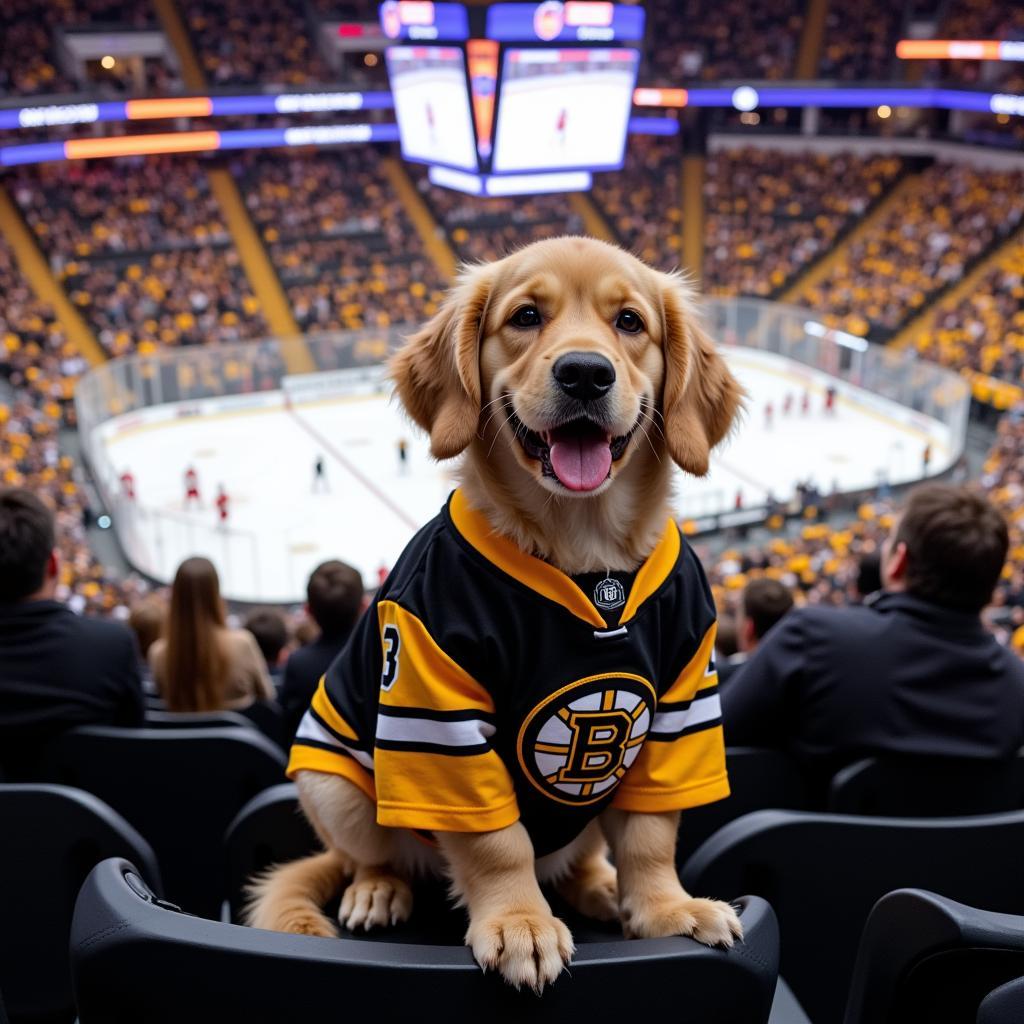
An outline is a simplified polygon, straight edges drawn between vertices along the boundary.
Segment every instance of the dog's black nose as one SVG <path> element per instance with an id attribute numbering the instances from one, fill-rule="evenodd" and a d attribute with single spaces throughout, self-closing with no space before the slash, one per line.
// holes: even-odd
<path id="1" fill-rule="evenodd" d="M 600 398 L 608 392 L 616 380 L 616 374 L 613 365 L 606 357 L 594 352 L 570 352 L 559 357 L 552 368 L 553 376 L 563 391 L 571 397 L 585 402 Z"/>

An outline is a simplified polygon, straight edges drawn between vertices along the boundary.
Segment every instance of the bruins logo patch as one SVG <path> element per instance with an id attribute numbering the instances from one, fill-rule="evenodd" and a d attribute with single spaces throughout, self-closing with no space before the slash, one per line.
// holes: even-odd
<path id="1" fill-rule="evenodd" d="M 643 677 L 626 673 L 609 673 L 584 678 L 570 684 L 544 700 L 526 718 L 518 736 L 517 753 L 521 768 L 531 783 L 547 796 L 565 804 L 584 805 L 600 801 L 616 786 L 638 755 L 649 730 L 656 699 L 654 687 Z"/>

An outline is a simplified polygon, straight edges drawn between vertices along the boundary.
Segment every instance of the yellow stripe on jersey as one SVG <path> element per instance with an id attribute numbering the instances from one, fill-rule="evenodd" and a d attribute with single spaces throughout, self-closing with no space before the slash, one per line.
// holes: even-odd
<path id="1" fill-rule="evenodd" d="M 397 627 L 400 640 L 397 652 L 397 667 L 393 682 L 388 689 L 380 691 L 380 704 L 386 706 L 428 709 L 439 712 L 475 710 L 494 713 L 493 699 L 486 689 L 464 670 L 437 645 L 420 619 L 394 602 L 385 600 L 378 603 L 378 616 L 381 636 L 388 625 Z"/>
<path id="2" fill-rule="evenodd" d="M 360 742 L 356 732 L 331 702 L 326 689 L 325 676 L 321 678 L 311 704 L 314 710 L 330 728 L 334 730 L 340 735 L 355 742 Z"/>
<path id="3" fill-rule="evenodd" d="M 682 810 L 707 804 L 728 797 L 730 792 L 726 769 L 723 731 L 721 725 L 685 735 L 671 742 L 661 742 L 648 739 L 617 789 L 611 806 L 623 810 L 644 813 L 656 813 Z"/>
<path id="4" fill-rule="evenodd" d="M 659 707 L 665 703 L 670 704 L 692 700 L 698 691 L 713 686 L 718 686 L 717 673 L 709 670 L 712 661 L 717 628 L 717 621 L 710 626 L 694 656 L 682 670 L 672 684 L 659 699 Z"/>
<path id="5" fill-rule="evenodd" d="M 460 756 L 419 751 L 379 749 L 375 750 L 375 771 L 377 783 L 377 821 L 382 826 L 440 831 L 485 832 L 507 827 L 519 819 L 519 810 L 511 778 L 496 751 Z"/>
<path id="6" fill-rule="evenodd" d="M 294 780 L 296 773 L 303 770 L 312 770 L 342 776 L 356 785 L 372 801 L 377 801 L 374 780 L 370 773 L 350 757 L 319 748 L 303 745 L 299 740 L 291 748 L 286 774 L 289 779 Z"/>
<path id="7" fill-rule="evenodd" d="M 680 533 L 674 522 L 670 518 L 657 545 L 638 571 L 620 617 L 620 626 L 631 620 L 639 608 L 662 584 L 675 566 L 679 556 L 681 546 Z"/>

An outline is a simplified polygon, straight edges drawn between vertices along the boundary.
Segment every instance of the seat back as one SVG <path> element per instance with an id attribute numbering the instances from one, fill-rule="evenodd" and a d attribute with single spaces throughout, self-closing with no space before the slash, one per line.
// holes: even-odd
<path id="1" fill-rule="evenodd" d="M 858 942 L 871 908 L 884 894 L 909 885 L 940 892 L 969 905 L 1015 913 L 1024 912 L 1024 873 L 1019 869 L 1024 841 L 1024 812 L 966 818 L 922 819 L 842 816 L 791 811 L 765 811 L 746 816 L 726 826 L 704 844 L 686 863 L 681 876 L 689 892 L 729 899 L 741 893 L 754 893 L 768 900 L 778 914 L 782 946 L 782 972 L 814 1024 L 839 1024 L 851 978 Z"/>
<path id="2" fill-rule="evenodd" d="M 1024 976 L 1005 984 L 992 992 L 981 1002 L 975 1024 L 1019 1024 L 1024 1018 Z"/>
<path id="3" fill-rule="evenodd" d="M 275 1024 L 301 1016 L 326 1020 L 370 1011 L 386 1020 L 418 1019 L 432 1010 L 448 1024 L 529 1020 L 541 1024 L 579 1019 L 613 1020 L 636 1014 L 687 1024 L 758 1024 L 767 1020 L 777 975 L 778 934 L 770 906 L 754 897 L 739 902 L 746 940 L 730 951 L 714 950 L 685 938 L 605 942 L 579 945 L 572 967 L 541 997 L 506 986 L 495 973 L 483 974 L 464 946 L 431 946 L 285 935 L 198 919 L 163 909 L 138 894 L 131 863 L 112 859 L 94 869 L 79 895 L 72 931 L 72 975 L 81 1024 L 158 1024 L 188 1020 L 190 1024 L 243 1020 L 250 1024 Z"/>
<path id="4" fill-rule="evenodd" d="M 83 882 L 95 865 L 109 857 L 130 857 L 153 888 L 161 892 L 161 880 L 152 848 L 120 815 L 91 794 L 61 786 L 9 784 L 0 786 L 0 986 L 9 1011 L 18 1021 L 44 1020 L 63 1014 L 66 1020 L 74 1012 L 68 965 L 68 941 L 74 901 Z"/>
<path id="5" fill-rule="evenodd" d="M 224 891 L 222 848 L 224 833 L 239 809 L 255 794 L 283 781 L 285 760 L 281 751 L 253 728 L 217 728 L 147 730 L 91 726 L 72 730 L 54 741 L 44 752 L 43 766 L 47 779 L 77 786 L 99 796 L 125 816 L 153 846 L 159 862 L 168 899 L 194 914 L 219 918 Z"/>
<path id="6" fill-rule="evenodd" d="M 860 942 L 844 1024 L 897 1024 L 914 1019 L 936 1024 L 958 1024 L 974 1020 L 984 997 L 1000 984 L 1024 974 L 1024 917 L 979 910 L 923 890 L 905 889 L 888 894 L 873 907 Z"/>
<path id="7" fill-rule="evenodd" d="M 217 728 L 235 727 L 253 728 L 253 724 L 239 713 L 234 711 L 194 712 L 175 712 L 164 710 L 147 709 L 145 713 L 144 726 L 150 729 Z"/>
<path id="8" fill-rule="evenodd" d="M 228 828 L 225 838 L 226 886 L 232 921 L 240 923 L 245 900 L 245 887 L 254 876 L 272 865 L 286 863 L 306 856 L 322 848 L 299 805 L 296 787 L 291 782 L 272 787 L 253 797 L 239 812 Z"/>
<path id="9" fill-rule="evenodd" d="M 280 704 L 275 700 L 257 701 L 239 710 L 238 714 L 244 718 L 264 735 L 282 749 L 287 749 L 290 745 L 291 736 L 287 732 L 284 712 Z"/>
<path id="10" fill-rule="evenodd" d="M 838 772 L 831 782 L 828 797 L 828 810 L 835 813 L 913 817 L 928 817 L 998 813 L 1024 809 L 1024 751 L 1009 760 L 994 760 L 953 757 L 890 755 L 867 758 L 850 765 Z"/>
<path id="11" fill-rule="evenodd" d="M 707 839 L 727 823 L 754 811 L 769 809 L 804 809 L 808 804 L 805 782 L 794 760 L 781 751 L 744 747 L 730 747 L 725 751 L 731 793 L 728 798 L 708 805 L 683 811 L 681 815 L 676 854 L 677 865 L 682 866 L 690 855 Z"/>

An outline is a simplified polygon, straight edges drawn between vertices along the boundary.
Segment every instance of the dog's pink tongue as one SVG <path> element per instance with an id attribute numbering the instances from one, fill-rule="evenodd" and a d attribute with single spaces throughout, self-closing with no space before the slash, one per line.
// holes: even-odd
<path id="1" fill-rule="evenodd" d="M 612 460 L 610 446 L 606 438 L 596 433 L 553 440 L 550 449 L 550 464 L 561 484 L 574 491 L 591 491 L 600 486 L 608 476 Z"/>

